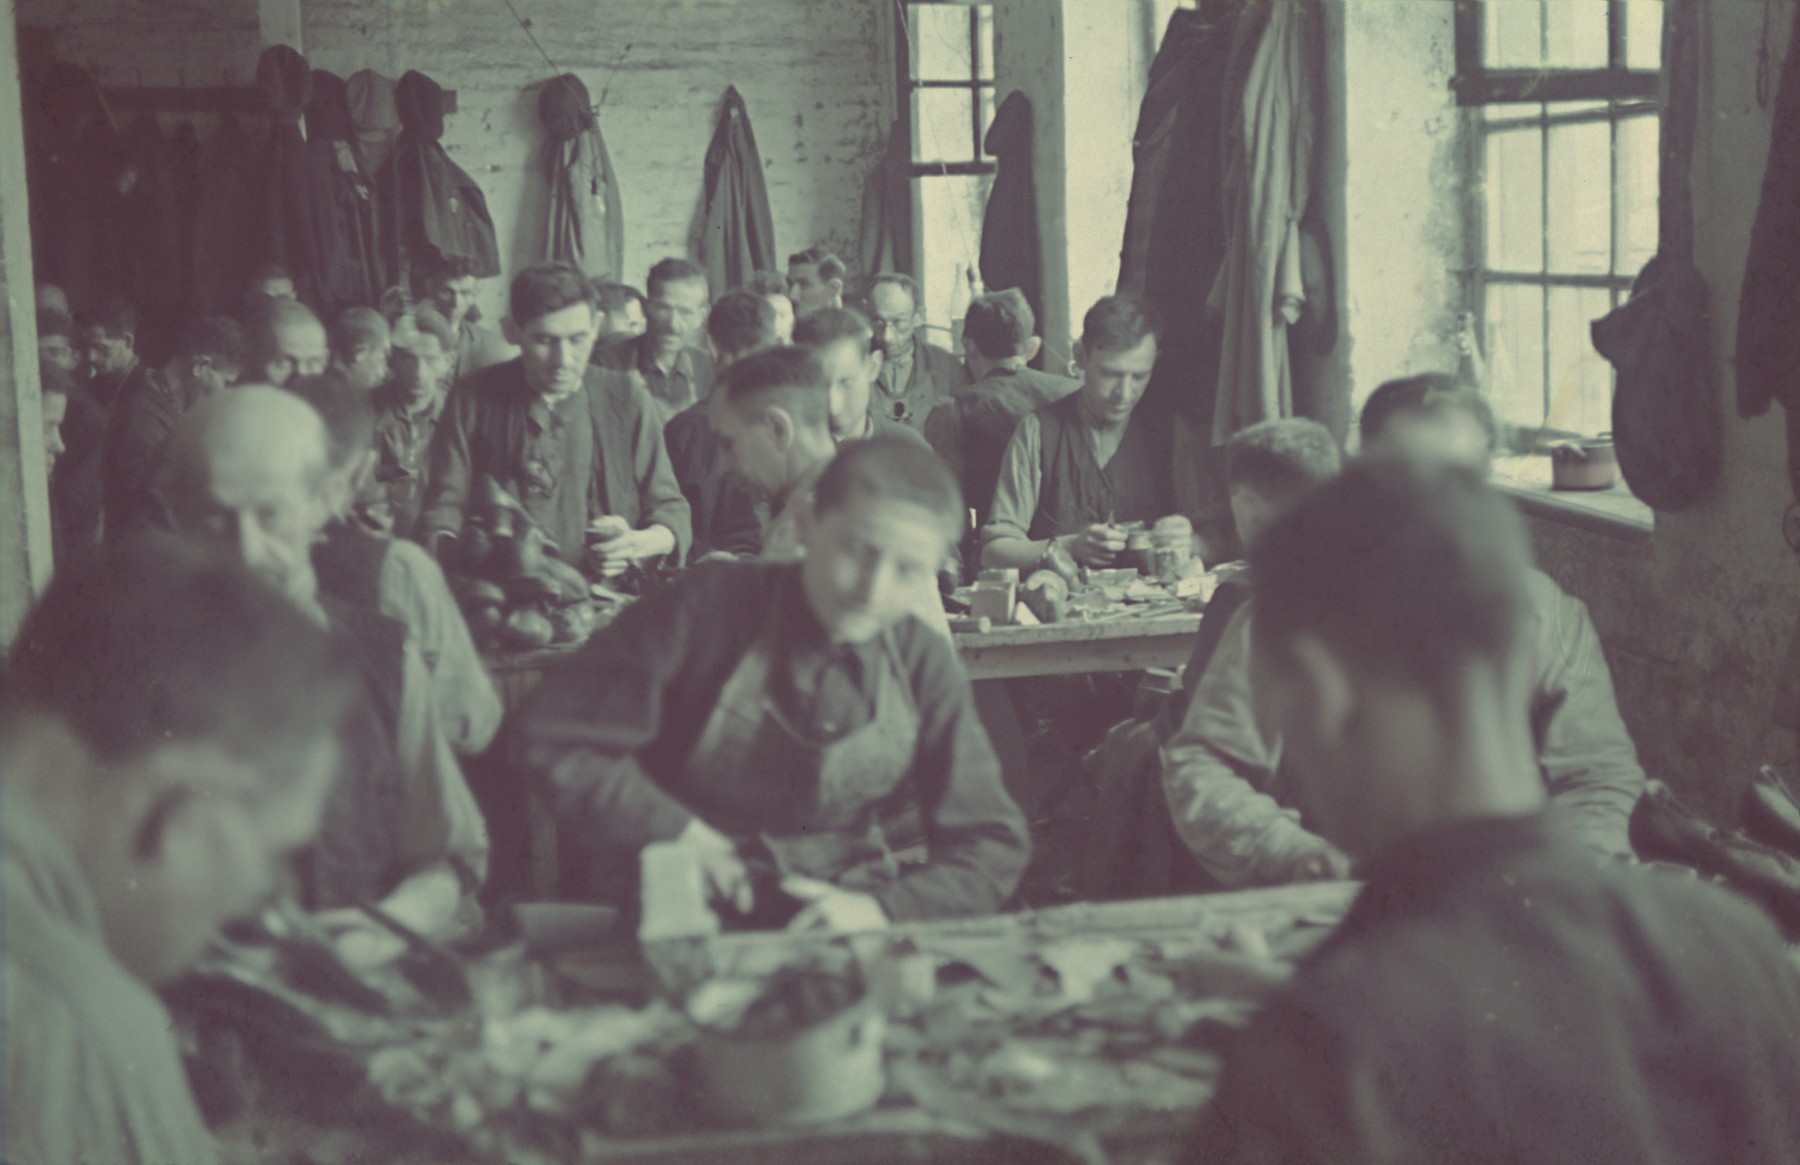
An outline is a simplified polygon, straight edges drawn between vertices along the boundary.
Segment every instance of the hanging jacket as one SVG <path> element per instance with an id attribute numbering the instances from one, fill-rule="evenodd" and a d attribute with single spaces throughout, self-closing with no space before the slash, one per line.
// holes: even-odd
<path id="1" fill-rule="evenodd" d="M 544 242 L 539 252 L 545 261 L 571 263 L 593 280 L 619 281 L 623 268 L 623 222 L 619 186 L 585 86 L 574 74 L 565 74 L 547 83 L 539 93 L 539 117 L 544 126 L 543 171 L 548 182 L 548 217 Z"/>
<path id="2" fill-rule="evenodd" d="M 897 118 L 890 127 L 886 147 L 881 159 L 865 181 L 862 194 L 859 256 L 861 270 L 866 274 L 894 271 L 912 272 L 913 241 L 910 193 L 910 131 L 905 121 Z"/>
<path id="3" fill-rule="evenodd" d="M 1022 92 L 1014 91 L 1003 100 L 984 139 L 984 151 L 996 159 L 996 171 L 984 212 L 979 257 L 981 275 L 988 292 L 1017 288 L 1025 295 L 1039 321 L 1044 318 L 1039 230 L 1033 174 L 1033 123 L 1031 102 Z"/>
<path id="4" fill-rule="evenodd" d="M 703 264 L 715 296 L 747 284 L 756 271 L 778 269 L 779 263 L 762 164 L 744 101 L 735 87 L 727 87 L 718 124 L 707 151 L 704 172 L 705 210 L 702 246 Z"/>
<path id="5" fill-rule="evenodd" d="M 30 79 L 31 92 L 24 109 L 32 257 L 35 279 L 60 286 L 74 304 L 92 304 L 119 292 L 117 177 L 121 147 L 97 86 L 85 71 L 64 62 L 51 62 Z"/>
<path id="6" fill-rule="evenodd" d="M 178 240 L 171 142 L 154 114 L 141 114 L 122 137 L 124 167 L 119 180 L 120 295 L 138 309 L 137 349 L 145 360 L 159 364 L 167 354 L 165 348 L 183 317 Z"/>
<path id="7" fill-rule="evenodd" d="M 312 72 L 304 57 L 288 45 L 275 45 L 264 50 L 257 66 L 256 85 L 270 121 L 256 170 L 255 222 L 249 248 L 253 253 L 253 263 L 279 263 L 292 274 L 298 298 L 309 305 L 318 305 L 318 281 L 322 266 L 315 238 L 314 212 L 306 143 L 301 132 L 301 119 L 311 91 Z"/>
<path id="8" fill-rule="evenodd" d="M 1222 313 L 1222 344 L 1212 437 L 1221 445 L 1243 428 L 1265 420 L 1293 415 L 1293 389 L 1287 329 L 1298 320 L 1305 302 L 1300 223 L 1306 217 L 1317 163 L 1323 62 L 1323 15 L 1313 0 L 1246 6 L 1238 19 L 1226 80 L 1224 203 L 1229 234 L 1224 263 L 1209 302 Z"/>
<path id="9" fill-rule="evenodd" d="M 396 81 L 369 68 L 351 75 L 346 84 L 353 134 L 353 144 L 365 172 L 372 175 L 379 174 L 392 155 L 401 126 L 396 101 Z"/>
<path id="10" fill-rule="evenodd" d="M 234 115 L 225 115 L 218 130 L 204 145 L 199 163 L 198 196 L 193 208 L 188 286 L 192 308 L 197 314 L 237 315 L 245 286 L 256 261 L 254 249 L 248 245 L 256 220 L 258 145 Z"/>
<path id="11" fill-rule="evenodd" d="M 384 287 L 379 256 L 374 186 L 354 148 L 347 82 L 333 73 L 314 69 L 311 98 L 306 107 L 307 153 L 318 254 L 322 264 L 319 273 L 320 310 L 329 318 L 350 306 L 376 306 Z"/>
<path id="12" fill-rule="evenodd" d="M 1658 252 L 1634 282 L 1630 300 L 1591 326 L 1593 346 L 1616 367 L 1612 413 L 1613 435 L 1621 471 L 1635 495 L 1655 509 L 1674 512 L 1702 498 L 1718 478 L 1723 454 L 1723 425 L 1710 360 L 1710 320 L 1707 284 L 1694 262 L 1690 168 L 1698 108 L 1698 0 L 1677 0 L 1665 9 L 1664 84 L 1660 167 Z M 1746 276 L 1745 305 L 1778 302 L 1800 307 L 1800 283 L 1782 270 L 1775 282 L 1789 284 L 1788 298 L 1754 296 L 1751 282 L 1759 254 L 1755 243 Z M 1764 320 L 1764 330 L 1739 328 L 1740 346 L 1748 335 L 1755 362 L 1758 342 L 1773 322 L 1782 333 L 1794 331 L 1793 319 Z M 1775 258 L 1800 262 L 1800 252 L 1766 240 Z"/>
<path id="13" fill-rule="evenodd" d="M 494 227 L 483 193 L 472 178 L 449 158 L 440 142 L 444 127 L 443 90 L 432 78 L 412 70 L 401 78 L 396 88 L 396 103 L 402 127 L 393 153 L 380 178 L 383 219 L 384 266 L 405 284 L 421 269 L 439 263 L 446 255 L 473 259 L 478 278 L 500 275 L 499 253 Z"/>

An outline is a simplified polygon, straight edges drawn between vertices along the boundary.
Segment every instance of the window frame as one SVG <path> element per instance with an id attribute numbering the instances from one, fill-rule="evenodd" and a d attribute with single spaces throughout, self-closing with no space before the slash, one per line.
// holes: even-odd
<path id="1" fill-rule="evenodd" d="M 981 98 L 984 89 L 992 96 L 997 93 L 997 77 L 982 79 L 983 59 L 981 36 L 981 12 L 986 9 L 991 19 L 995 16 L 993 0 L 897 0 L 898 33 L 895 57 L 899 113 L 905 124 L 909 146 L 908 178 L 989 175 L 996 173 L 996 162 L 984 152 L 985 128 L 982 123 L 983 104 Z M 970 40 L 970 76 L 968 80 L 919 80 L 912 77 L 912 29 L 909 10 L 916 6 L 962 7 L 968 9 L 968 28 Z M 915 92 L 924 89 L 964 90 L 970 95 L 972 148 L 970 152 L 971 162 L 922 162 L 915 160 L 913 102 Z"/>
<path id="2" fill-rule="evenodd" d="M 1626 65 L 1625 0 L 1607 0 L 1608 64 L 1602 68 L 1490 68 L 1484 63 L 1486 0 L 1454 0 L 1455 71 L 1450 86 L 1466 121 L 1469 246 L 1468 306 L 1481 325 L 1479 332 L 1490 367 L 1495 355 L 1487 333 L 1489 288 L 1498 284 L 1542 289 L 1540 383 L 1543 419 L 1536 425 L 1516 426 L 1520 448 L 1530 450 L 1578 434 L 1550 427 L 1551 395 L 1555 382 L 1551 365 L 1551 289 L 1607 290 L 1614 309 L 1628 297 L 1637 272 L 1618 272 L 1623 245 L 1621 125 L 1629 119 L 1659 115 L 1660 70 L 1632 69 Z M 1608 126 L 1610 205 L 1608 272 L 1604 274 L 1552 271 L 1550 260 L 1550 132 L 1553 128 L 1596 123 Z M 1487 179 L 1488 142 L 1491 133 L 1530 128 L 1538 131 L 1541 154 L 1538 191 L 1543 223 L 1539 271 L 1512 271 L 1492 265 L 1488 256 Z M 1606 102 L 1602 107 L 1552 113 L 1550 106 L 1571 102 Z M 1517 106 L 1517 116 L 1489 117 L 1488 106 Z"/>

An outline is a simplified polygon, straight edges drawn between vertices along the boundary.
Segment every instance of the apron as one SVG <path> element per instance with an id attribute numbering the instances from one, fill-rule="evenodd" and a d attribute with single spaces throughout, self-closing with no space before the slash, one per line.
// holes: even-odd
<path id="1" fill-rule="evenodd" d="M 921 722 L 890 631 L 883 634 L 882 664 L 875 677 L 874 714 L 865 725 L 832 742 L 819 742 L 789 724 L 770 695 L 776 645 L 772 613 L 753 645 L 730 676 L 688 762 L 688 785 L 693 805 L 710 824 L 741 841 L 755 839 L 770 854 L 779 875 L 798 874 L 866 893 L 892 882 L 900 868 L 889 835 L 919 834 L 917 806 L 900 804 L 897 795 L 911 769 Z"/>

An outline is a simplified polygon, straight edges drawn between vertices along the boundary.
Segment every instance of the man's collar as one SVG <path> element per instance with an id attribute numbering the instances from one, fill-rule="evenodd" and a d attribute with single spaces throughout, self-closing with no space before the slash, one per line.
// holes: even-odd
<path id="1" fill-rule="evenodd" d="M 646 332 L 634 340 L 637 350 L 636 363 L 639 371 L 647 375 L 681 375 L 689 380 L 693 380 L 691 348 L 685 344 L 679 349 L 668 373 L 663 373 L 656 360 L 657 339 Z"/>

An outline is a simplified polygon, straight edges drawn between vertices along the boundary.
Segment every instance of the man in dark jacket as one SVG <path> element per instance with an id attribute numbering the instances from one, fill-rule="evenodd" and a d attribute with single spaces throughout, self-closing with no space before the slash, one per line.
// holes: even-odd
<path id="1" fill-rule="evenodd" d="M 598 318 L 591 283 L 573 267 L 548 263 L 522 271 L 511 285 L 509 329 L 522 347 L 519 358 L 472 374 L 454 388 L 434 436 L 420 535 L 434 551 L 461 535 L 472 489 L 485 477 L 509 492 L 541 526 L 570 565 L 581 563 L 588 542 L 605 573 L 672 555 L 679 562 L 691 540 L 690 511 L 672 472 L 655 404 L 627 374 L 591 367 L 589 361 Z"/>
<path id="2" fill-rule="evenodd" d="M 751 494 L 721 469 L 719 445 L 709 419 L 709 399 L 689 407 L 671 419 L 664 432 L 675 474 L 692 512 L 694 540 L 689 559 L 696 560 L 715 552 L 754 558 L 761 546 L 761 520 Z M 722 374 L 738 359 L 775 344 L 775 312 L 766 299 L 750 291 L 739 290 L 722 297 L 710 311 L 706 330 L 717 370 Z"/>
<path id="3" fill-rule="evenodd" d="M 1041 348 L 1031 307 L 1021 292 L 1011 289 L 978 297 L 971 305 L 965 318 L 964 345 L 972 387 L 933 409 L 924 429 L 927 440 L 960 477 L 966 499 L 982 524 L 988 520 L 1002 456 L 1020 419 L 1079 390 L 1080 381 L 1033 370 L 1027 366 Z"/>
<path id="4" fill-rule="evenodd" d="M 78 322 L 77 351 L 87 375 L 86 388 L 91 397 L 108 411 L 127 389 L 143 379 L 147 371 L 137 351 L 137 312 L 130 304 L 114 299 L 83 313 Z"/>
<path id="5" fill-rule="evenodd" d="M 926 341 L 918 332 L 923 323 L 917 283 L 905 274 L 887 273 L 874 278 L 868 297 L 876 344 L 883 354 L 883 364 L 876 381 L 873 409 L 923 432 L 927 417 L 935 406 L 965 389 L 970 380 L 969 371 L 947 350 Z"/>
<path id="6" fill-rule="evenodd" d="M 478 264 L 469 257 L 450 255 L 429 264 L 418 274 L 428 301 L 447 321 L 455 337 L 450 382 L 456 382 L 476 371 L 509 360 L 516 352 L 499 331 L 484 322 L 476 300 L 478 285 Z"/>
<path id="7" fill-rule="evenodd" d="M 670 257 L 657 262 L 648 273 L 644 311 L 646 326 L 641 335 L 618 338 L 596 348 L 593 360 L 599 367 L 633 373 L 657 404 L 663 421 L 697 402 L 704 401 L 712 390 L 715 374 L 713 361 L 704 348 L 710 293 L 705 273 L 687 260 Z"/>
<path id="8" fill-rule="evenodd" d="M 1300 793 L 1323 833 L 1365 865 L 1365 886 L 1348 916 L 1229 1048 L 1223 1081 L 1202 1119 L 1191 1161 L 1409 1165 L 1456 1161 L 1658 1165 L 1704 1161 L 1767 1165 L 1791 1161 L 1800 1130 L 1800 979 L 1768 918 L 1713 887 L 1653 870 L 1599 862 L 1547 815 L 1526 709 L 1532 685 L 1530 550 L 1517 510 L 1463 469 L 1394 460 L 1356 465 L 1272 524 L 1254 543 L 1256 672 L 1305 783 Z"/>

